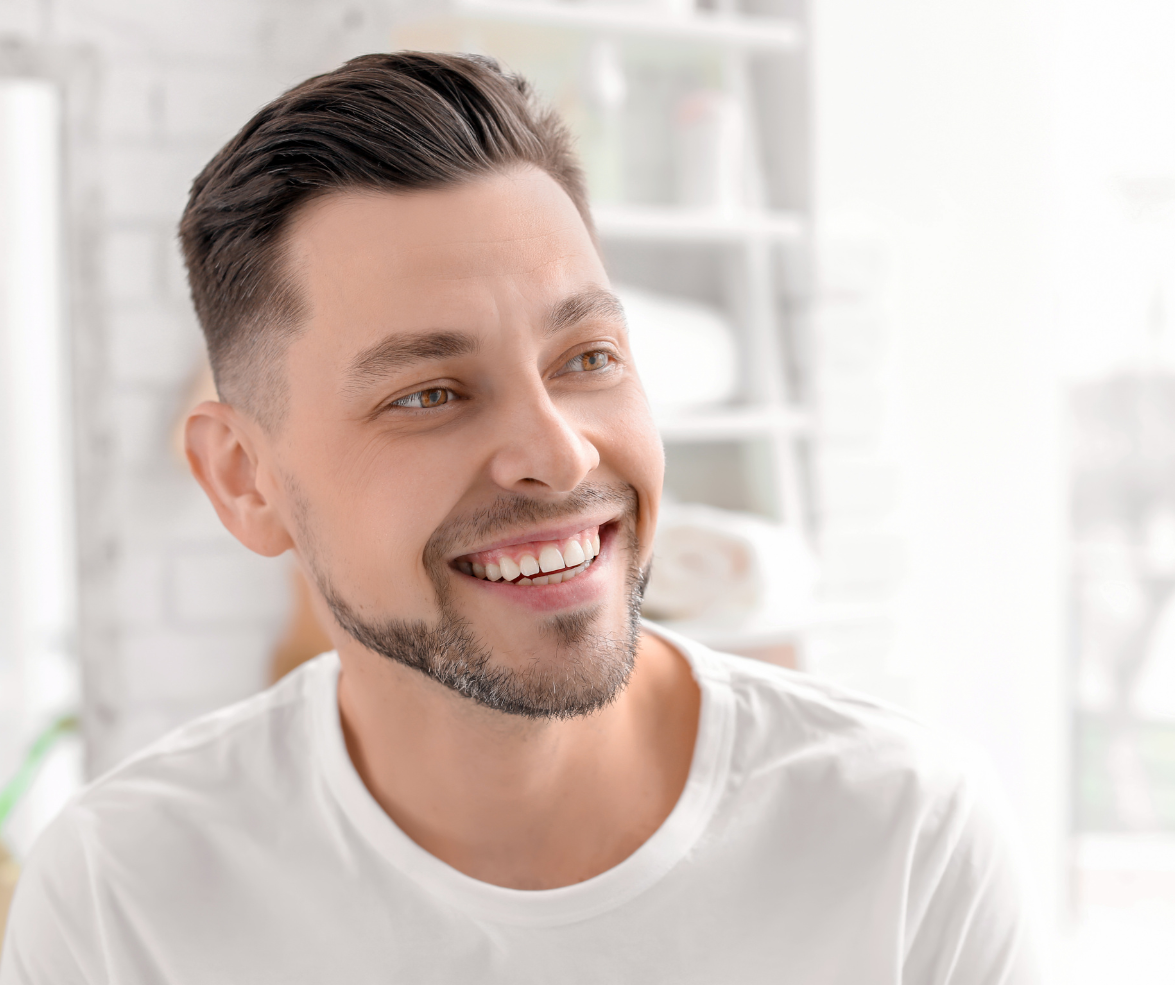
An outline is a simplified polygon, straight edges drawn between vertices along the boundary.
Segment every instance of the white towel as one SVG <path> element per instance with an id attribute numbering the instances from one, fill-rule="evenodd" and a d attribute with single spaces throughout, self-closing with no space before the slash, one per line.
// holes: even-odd
<path id="1" fill-rule="evenodd" d="M 730 325 L 720 312 L 709 306 L 689 299 L 660 294 L 624 285 L 613 285 L 613 290 L 623 304 L 628 321 L 630 346 L 646 394 L 655 412 L 678 411 L 689 407 L 719 404 L 730 400 L 736 393 L 738 382 L 738 350 Z"/>
<path id="2" fill-rule="evenodd" d="M 814 559 L 801 533 L 791 526 L 775 523 L 755 515 L 718 509 L 707 505 L 663 503 L 654 544 L 654 562 L 644 604 L 644 614 L 706 642 L 720 639 L 781 637 L 802 627 L 809 620 L 816 572 Z"/>

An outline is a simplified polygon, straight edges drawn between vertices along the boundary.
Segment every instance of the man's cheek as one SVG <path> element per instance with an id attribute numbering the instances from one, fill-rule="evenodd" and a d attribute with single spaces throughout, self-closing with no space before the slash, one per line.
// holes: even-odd
<path id="1" fill-rule="evenodd" d="M 421 618 L 435 608 L 436 593 L 425 567 L 423 559 L 428 537 L 437 524 L 426 511 L 404 502 L 390 502 L 384 497 L 359 497 L 343 506 L 335 513 L 342 529 L 337 529 L 332 543 L 348 545 L 344 555 L 335 547 L 338 580 L 348 585 L 351 596 L 387 615 L 415 615 Z"/>

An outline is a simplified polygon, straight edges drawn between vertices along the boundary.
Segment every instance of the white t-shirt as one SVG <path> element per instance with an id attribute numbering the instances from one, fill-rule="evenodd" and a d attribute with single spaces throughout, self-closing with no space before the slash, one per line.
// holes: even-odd
<path id="1" fill-rule="evenodd" d="M 184 727 L 87 787 L 47 830 L 31 853 L 14 901 L 0 969 L 0 985 L 293 985 L 303 983 L 639 983 L 911 985 L 1036 982 L 1017 885 L 998 831 L 961 762 L 938 738 L 900 713 L 801 674 L 722 654 L 666 633 L 689 660 L 703 696 L 691 772 L 681 798 L 659 830 L 627 860 L 582 884 L 542 891 L 513 890 L 476 881 L 427 853 L 400 831 L 369 794 L 345 752 L 336 699 L 338 659 L 321 655 L 261 695 Z"/>

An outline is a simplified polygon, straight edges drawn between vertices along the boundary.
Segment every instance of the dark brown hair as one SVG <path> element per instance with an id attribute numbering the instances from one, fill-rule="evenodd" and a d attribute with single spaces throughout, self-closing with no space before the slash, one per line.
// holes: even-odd
<path id="1" fill-rule="evenodd" d="M 217 387 L 222 398 L 243 408 L 268 427 L 280 421 L 285 382 L 280 358 L 302 315 L 301 297 L 284 264 L 284 236 L 294 215 L 312 199 L 332 191 L 367 189 L 397 191 L 445 186 L 529 163 L 545 171 L 564 188 L 591 230 L 584 183 L 568 131 L 553 111 L 539 105 L 525 80 L 502 72 L 492 59 L 469 55 L 402 52 L 356 57 L 334 71 L 305 81 L 266 106 L 212 159 L 195 180 L 179 229 L 193 302 L 203 330 Z"/>

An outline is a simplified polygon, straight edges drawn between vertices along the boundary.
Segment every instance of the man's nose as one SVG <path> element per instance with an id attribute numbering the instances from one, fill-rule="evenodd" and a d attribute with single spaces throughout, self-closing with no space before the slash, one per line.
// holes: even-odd
<path id="1" fill-rule="evenodd" d="M 499 424 L 502 440 L 490 463 L 490 477 L 500 488 L 531 495 L 541 489 L 563 494 L 575 489 L 600 463 L 599 452 L 593 443 L 583 435 L 555 402 L 540 381 L 536 380 L 521 392 L 515 391 L 503 408 Z"/>

